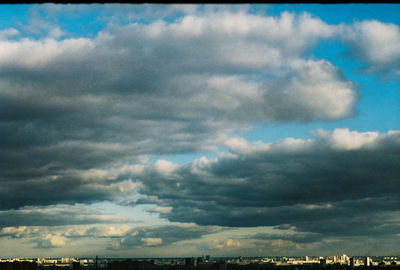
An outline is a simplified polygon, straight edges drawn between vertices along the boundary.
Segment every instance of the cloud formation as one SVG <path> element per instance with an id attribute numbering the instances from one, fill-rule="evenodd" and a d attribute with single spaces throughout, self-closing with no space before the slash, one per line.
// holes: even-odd
<path id="1" fill-rule="evenodd" d="M 23 226 L 52 226 L 73 225 L 96 224 L 106 223 L 110 224 L 115 223 L 130 223 L 135 222 L 127 218 L 121 217 L 114 215 L 108 215 L 95 210 L 80 206 L 73 207 L 65 205 L 59 205 L 52 207 L 28 207 L 16 210 L 6 210 L 0 211 L 0 228 L 9 227 L 15 227 L 26 228 Z"/>
<path id="2" fill-rule="evenodd" d="M 392 131 L 382 134 L 375 132 L 357 132 L 346 129 L 337 129 L 331 132 L 316 130 L 314 139 L 296 139 L 290 138 L 271 144 L 248 142 L 240 138 L 229 139 L 226 144 L 232 151 L 215 159 L 200 158 L 186 165 L 169 164 L 163 161 L 163 166 L 149 165 L 133 171 L 136 179 L 142 183 L 139 192 L 145 195 L 135 203 L 155 203 L 172 209 L 159 214 L 172 221 L 185 222 L 195 222 L 201 225 L 235 226 L 239 227 L 292 225 L 299 231 L 318 233 L 325 235 L 344 235 L 393 234 L 399 229 L 397 222 L 399 214 L 396 206 L 399 202 L 399 165 L 400 135 L 399 131 Z"/>
<path id="3" fill-rule="evenodd" d="M 216 227 L 210 226 L 181 225 L 164 225 L 166 226 L 148 227 L 134 228 L 122 238 L 112 244 L 108 249 L 114 250 L 129 249 L 139 247 L 148 247 L 167 246 L 177 242 L 188 240 L 198 239 L 205 235 L 215 233 L 221 231 L 221 229 Z"/>
<path id="4" fill-rule="evenodd" d="M 390 23 L 385 23 L 375 20 L 364 20 L 366 21 L 356 22 L 352 25 L 344 28 L 341 36 L 344 41 L 350 45 L 351 51 L 351 55 L 358 58 L 368 65 L 365 68 L 365 70 L 372 73 L 383 73 L 387 75 L 394 75 L 396 79 L 400 79 L 400 50 L 398 45 L 400 42 L 400 28 L 398 25 Z"/>
<path id="5" fill-rule="evenodd" d="M 37 247 L 40 248 L 51 248 L 64 246 L 67 244 L 67 240 L 65 237 L 58 235 L 56 235 L 48 234 L 38 242 Z"/>
<path id="6" fill-rule="evenodd" d="M 5 237 L 3 236 L 8 236 L 13 238 L 17 238 L 29 236 L 33 234 L 37 234 L 40 230 L 41 229 L 37 227 L 19 226 L 17 227 L 5 227 L 0 230 L 0 236 Z"/>
<path id="7" fill-rule="evenodd" d="M 301 233 L 281 233 L 261 234 L 257 234 L 252 236 L 253 239 L 262 240 L 281 240 L 290 241 L 296 243 L 310 243 L 320 241 L 322 237 L 321 238 L 322 235 L 318 233 L 303 233 L 299 232 Z"/>
<path id="8" fill-rule="evenodd" d="M 83 239 L 105 240 L 104 244 L 108 245 L 108 250 L 122 250 L 138 248 L 159 247 L 170 246 L 175 243 L 185 241 L 189 241 L 195 239 L 199 239 L 206 235 L 213 234 L 224 230 L 213 226 L 199 226 L 192 224 L 176 224 L 157 226 L 140 226 L 138 227 L 130 225 L 102 225 L 90 226 L 82 224 L 55 226 L 52 223 L 40 226 L 17 226 L 3 227 L 0 231 L 0 237 L 20 238 L 28 240 L 39 248 L 51 248 L 64 246 L 68 244 L 75 245 Z M 228 246 L 235 245 L 236 242 L 228 242 Z"/>
<path id="9" fill-rule="evenodd" d="M 241 247 L 241 245 L 240 241 L 229 238 L 228 239 L 224 241 L 220 241 L 216 240 L 214 241 L 215 243 L 215 248 L 219 249 L 226 248 L 230 248 Z"/>
<path id="10" fill-rule="evenodd" d="M 107 169 L 141 161 L 144 155 L 182 153 L 214 149 L 227 138 L 229 132 L 250 127 L 257 122 L 295 122 L 330 121 L 353 116 L 358 96 L 355 84 L 347 80 L 339 69 L 324 59 L 310 59 L 311 51 L 316 41 L 333 37 L 337 29 L 306 13 L 299 15 L 286 12 L 277 17 L 255 15 L 240 11 L 217 11 L 185 15 L 175 22 L 157 21 L 148 24 L 134 23 L 122 26 L 112 25 L 93 38 L 84 37 L 59 39 L 52 37 L 38 39 L 19 37 L 17 32 L 11 29 L 3 31 L 0 47 L 0 63 L 0 127 L 3 135 L 0 139 L 0 180 L 6 188 L 1 190 L 1 209 L 17 208 L 28 205 L 50 205 L 60 203 L 89 203 L 105 200 L 116 200 L 120 195 L 121 184 L 111 179 L 82 179 L 82 174 L 91 169 Z M 13 33 L 13 39 L 6 39 Z M 38 196 L 44 193 L 49 196 Z"/>
<path id="11" fill-rule="evenodd" d="M 349 55 L 366 65 L 363 71 L 384 76 L 399 76 L 400 32 L 398 25 L 371 20 L 337 25 L 329 24 L 307 13 L 299 14 L 284 12 L 278 16 L 251 13 L 247 6 L 230 7 L 206 6 L 130 7 L 113 5 L 113 13 L 103 12 L 104 20 L 111 20 L 102 30 L 84 34 L 71 33 L 54 22 L 51 13 L 65 10 L 46 4 L 42 9 L 33 7 L 30 23 L 0 30 L 0 237 L 14 239 L 38 237 L 38 226 L 59 227 L 44 230 L 36 242 L 38 248 L 62 247 L 80 238 L 113 239 L 109 250 L 124 250 L 137 247 L 155 249 L 190 239 L 199 239 L 222 229 L 208 226 L 239 227 L 273 226 L 278 232 L 252 235 L 250 239 L 272 249 L 293 248 L 322 242 L 331 237 L 361 237 L 367 235 L 390 238 L 399 231 L 399 159 L 400 131 L 390 131 L 384 134 L 337 129 L 332 131 L 317 130 L 313 139 L 287 138 L 276 143 L 252 142 L 235 135 L 259 124 L 331 122 L 355 116 L 360 93 L 358 85 L 347 78 L 340 69 L 326 59 L 314 57 L 314 47 L 324 40 L 340 40 L 349 50 Z M 85 209 L 81 206 L 104 201 L 125 205 L 151 204 L 148 211 L 170 221 L 188 223 L 192 225 L 135 228 L 117 225 L 133 221 Z M 223 145 L 230 150 L 215 159 L 200 158 L 182 166 L 167 160 L 149 161 L 166 155 L 218 150 Z M 252 245 L 242 239 L 225 237 L 214 242 L 214 247 L 237 249 Z M 91 7 L 68 6 L 66 12 L 91 12 Z M 83 227 L 103 223 L 115 224 L 108 227 Z"/>

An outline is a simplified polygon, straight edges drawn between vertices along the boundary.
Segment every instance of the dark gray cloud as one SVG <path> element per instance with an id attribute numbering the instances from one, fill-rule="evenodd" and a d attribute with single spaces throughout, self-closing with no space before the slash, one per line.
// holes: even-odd
<path id="1" fill-rule="evenodd" d="M 41 208 L 37 207 L 33 208 L 27 208 L 16 210 L 10 210 L 0 211 L 0 228 L 8 227 L 29 226 L 53 226 L 74 225 L 78 225 L 104 223 L 129 223 L 134 221 L 114 215 L 108 215 L 92 209 L 87 209 L 83 207 L 75 208 L 64 206 L 57 206 L 59 207 L 45 208 Z"/>
<path id="2" fill-rule="evenodd" d="M 127 194 L 133 194 L 136 185 L 129 180 L 123 181 L 117 181 L 110 175 L 105 176 L 101 173 L 80 170 L 69 172 L 65 172 L 59 168 L 47 169 L 49 168 L 39 168 L 32 172 L 38 174 L 37 176 L 24 177 L 23 175 L 17 179 L 2 180 L 3 187 L 0 191 L 2 199 L 0 203 L 0 209 L 5 209 L 17 208 L 21 206 L 38 205 L 46 206 L 61 203 L 73 204 L 78 203 L 92 203 L 102 201 L 112 201 L 120 198 Z M 57 175 L 47 175 L 51 169 Z"/>
<path id="3" fill-rule="evenodd" d="M 123 26 L 112 24 L 92 38 L 71 38 L 58 39 L 54 36 L 31 39 L 19 36 L 15 30 L 6 32 L 0 41 L 0 50 L 8 53 L 1 56 L 0 73 L 0 130 L 0 180 L 2 185 L 0 210 L 33 205 L 50 205 L 60 203 L 88 203 L 105 200 L 115 200 L 119 195 L 118 179 L 82 179 L 81 174 L 90 169 L 106 170 L 137 162 L 145 155 L 183 153 L 215 149 L 233 131 L 251 126 L 254 122 L 293 122 L 330 121 L 354 115 L 354 107 L 358 98 L 356 86 L 345 78 L 338 69 L 325 60 L 310 60 L 311 49 L 318 40 L 333 37 L 335 28 L 308 14 L 299 15 L 284 13 L 279 17 L 266 17 L 250 14 L 243 10 L 212 10 L 182 16 L 175 22 L 155 21 L 148 24 L 132 23 Z M 172 7 L 167 13 L 182 12 L 182 7 Z M 54 8 L 48 5 L 44 10 Z M 10 40 L 8 32 L 14 37 Z"/>
<path id="4" fill-rule="evenodd" d="M 201 225 L 214 225 L 240 227 L 265 226 L 293 226 L 297 231 L 319 233 L 325 236 L 344 235 L 394 235 L 398 229 L 398 213 L 400 178 L 399 162 L 400 138 L 398 130 L 382 134 L 374 132 L 358 133 L 343 129 L 337 129 L 332 132 L 318 131 L 315 138 L 304 140 L 288 139 L 273 144 L 251 143 L 239 138 L 231 139 L 226 142 L 233 152 L 214 160 L 202 158 L 186 165 L 178 165 L 162 161 L 135 171 L 136 179 L 142 183 L 139 192 L 148 196 L 136 201 L 136 203 L 156 203 L 161 206 L 170 207 L 171 211 L 160 211 L 160 215 L 172 221 L 187 222 L 194 222 Z"/>

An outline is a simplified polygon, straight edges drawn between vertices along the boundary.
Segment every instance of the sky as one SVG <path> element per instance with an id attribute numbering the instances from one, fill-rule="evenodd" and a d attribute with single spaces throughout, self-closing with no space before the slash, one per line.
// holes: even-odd
<path id="1" fill-rule="evenodd" d="M 400 16 L 400 4 L 274 5 L 159 5 L 89 4 L 0 5 L 0 257 L 178 257 L 207 255 L 216 256 L 321 256 L 347 254 L 351 256 L 400 255 Z"/>

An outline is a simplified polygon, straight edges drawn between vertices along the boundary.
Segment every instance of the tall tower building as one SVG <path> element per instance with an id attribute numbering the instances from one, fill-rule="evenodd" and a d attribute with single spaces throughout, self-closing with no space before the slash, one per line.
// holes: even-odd
<path id="1" fill-rule="evenodd" d="M 369 267 L 371 264 L 371 262 L 370 257 L 367 256 L 366 258 L 365 256 L 364 265 L 365 266 Z"/>

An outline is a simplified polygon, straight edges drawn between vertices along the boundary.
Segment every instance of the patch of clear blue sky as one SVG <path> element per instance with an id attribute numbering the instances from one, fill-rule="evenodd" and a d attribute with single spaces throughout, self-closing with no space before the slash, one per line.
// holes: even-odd
<path id="1" fill-rule="evenodd" d="M 29 19 L 27 15 L 27 11 L 30 7 L 30 5 L 1 5 L 0 8 L 0 29 L 5 29 L 11 27 L 15 27 L 18 22 L 27 23 Z"/>
<path id="2" fill-rule="evenodd" d="M 113 14 L 124 15 L 130 12 L 131 16 L 119 16 L 120 23 L 124 23 L 136 21 L 146 23 L 158 18 L 152 16 L 142 16 L 139 11 L 147 5 L 121 5 L 117 4 L 105 5 L 98 4 L 82 5 L 63 5 L 59 4 L 55 5 L 48 4 L 40 5 L 25 4 L 19 5 L 0 5 L 0 28 L 2 29 L 15 26 L 17 21 L 26 25 L 34 14 L 30 11 L 35 10 L 38 16 L 46 17 L 48 19 L 52 17 L 53 22 L 58 21 L 65 30 L 75 33 L 96 33 L 106 25 Z M 289 11 L 298 13 L 307 12 L 319 17 L 326 22 L 330 24 L 345 23 L 351 23 L 355 20 L 375 19 L 384 22 L 400 23 L 400 5 L 396 4 L 293 4 L 281 4 L 275 5 L 255 4 L 250 6 L 250 13 L 279 16 L 282 11 Z M 176 11 L 163 18 L 171 22 L 182 15 L 182 12 Z M 168 5 L 154 5 L 156 8 L 161 9 Z M 113 19 L 117 19 L 115 15 Z"/>
<path id="3" fill-rule="evenodd" d="M 256 124 L 254 129 L 246 134 L 239 134 L 249 140 L 261 140 L 267 142 L 277 141 L 287 137 L 294 137 L 301 138 L 310 137 L 310 131 L 320 128 L 331 130 L 338 128 L 346 128 L 359 131 L 375 131 L 386 132 L 387 130 L 400 128 L 400 85 L 398 81 L 384 81 L 379 74 L 374 75 L 366 74 L 360 71 L 365 64 L 345 55 L 348 49 L 336 40 L 326 40 L 318 43 L 312 53 L 312 58 L 325 59 L 341 69 L 346 78 L 358 84 L 359 88 L 360 100 L 356 107 L 358 114 L 354 117 L 331 122 L 317 122 L 305 124 L 289 123 Z M 79 5 L 78 7 L 69 5 L 0 5 L 0 30 L 12 27 L 18 28 L 22 25 L 29 25 L 35 19 L 42 20 L 59 27 L 74 36 L 82 36 L 93 37 L 111 21 L 121 24 L 132 22 L 148 23 L 158 18 L 152 14 L 140 14 L 145 6 L 110 5 Z M 329 24 L 352 23 L 356 21 L 369 20 L 373 19 L 388 23 L 400 24 L 400 4 L 294 4 L 265 5 L 257 4 L 250 6 L 249 12 L 256 14 L 278 16 L 284 11 L 299 13 L 307 12 L 319 18 Z M 201 156 L 212 158 L 216 156 L 213 151 L 202 153 L 189 153 L 162 157 L 168 160 L 179 163 L 185 163 Z M 172 22 L 183 15 L 178 10 L 163 18 L 168 22 Z M 155 14 L 166 6 L 156 5 L 154 10 Z M 151 157 L 149 161 L 155 161 L 157 157 Z"/>
<path id="4" fill-rule="evenodd" d="M 278 16 L 282 11 L 290 11 L 298 13 L 307 12 L 321 18 L 325 22 L 330 24 L 347 23 L 351 23 L 355 20 L 362 21 L 360 20 L 373 19 L 385 22 L 389 22 L 399 24 L 400 22 L 400 4 L 293 4 L 288 4 L 268 5 L 267 9 L 263 4 L 256 4 L 251 7 L 251 12 L 256 14 L 260 10 L 265 10 L 265 14 Z"/>
<path id="5" fill-rule="evenodd" d="M 170 5 L 139 5 L 117 4 L 82 4 L 78 5 L 64 4 L 43 4 L 39 5 L 27 4 L 22 5 L 0 5 L 0 30 L 13 27 L 23 31 L 23 25 L 29 25 L 36 19 L 42 20 L 42 23 L 46 23 L 50 25 L 56 25 L 69 34 L 75 36 L 95 37 L 98 33 L 110 24 L 114 24 L 125 25 L 131 23 L 135 23 L 148 24 L 161 18 L 165 21 L 170 22 L 174 22 L 184 14 L 179 10 L 164 12 Z M 42 36 L 33 33 L 25 32 L 24 34 L 34 38 L 41 38 Z"/>

